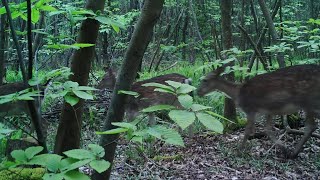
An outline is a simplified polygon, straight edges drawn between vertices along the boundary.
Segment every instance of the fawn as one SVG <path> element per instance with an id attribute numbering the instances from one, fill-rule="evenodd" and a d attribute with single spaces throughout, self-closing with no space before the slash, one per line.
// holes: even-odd
<path id="1" fill-rule="evenodd" d="M 203 96 L 208 93 L 217 90 L 221 91 L 232 98 L 235 102 L 246 114 L 248 120 L 243 140 L 240 145 L 240 149 L 244 148 L 249 136 L 254 133 L 254 125 L 256 117 L 259 113 L 267 116 L 266 132 L 270 139 L 275 142 L 276 140 L 272 132 L 272 115 L 282 115 L 292 113 L 302 109 L 306 112 L 306 118 L 304 134 L 292 153 L 286 152 L 287 157 L 291 158 L 295 158 L 302 149 L 304 144 L 315 130 L 316 129 L 315 114 L 320 111 L 320 66 L 316 65 L 299 65 L 295 66 L 284 68 L 269 73 L 258 75 L 248 81 L 241 84 L 228 81 L 219 76 L 223 72 L 223 68 L 218 68 L 217 70 L 210 73 L 203 79 L 197 92 L 199 96 Z M 285 145 L 279 144 L 284 150 L 286 150 Z"/>
<path id="2" fill-rule="evenodd" d="M 126 111 L 129 121 L 133 120 L 139 113 L 139 111 L 150 106 L 163 104 L 167 104 L 175 106 L 179 106 L 179 102 L 175 96 L 169 93 L 165 93 L 154 91 L 155 87 L 146 87 L 141 85 L 153 82 L 167 85 L 166 81 L 170 80 L 178 82 L 191 84 L 191 80 L 184 76 L 180 74 L 174 73 L 170 73 L 172 74 L 167 74 L 158 76 L 145 80 L 136 82 L 132 84 L 131 91 L 139 93 L 139 97 L 136 98 L 132 96 L 128 97 L 126 105 Z M 107 88 L 113 89 L 115 85 L 116 79 L 116 74 L 112 69 L 108 69 L 106 74 L 96 88 L 101 89 Z"/>

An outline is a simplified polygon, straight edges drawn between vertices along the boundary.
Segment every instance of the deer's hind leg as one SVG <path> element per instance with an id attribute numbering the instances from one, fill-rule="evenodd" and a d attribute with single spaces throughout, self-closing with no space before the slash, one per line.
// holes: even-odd
<path id="1" fill-rule="evenodd" d="M 298 154 L 303 148 L 303 146 L 308 139 L 309 139 L 312 134 L 316 129 L 317 127 L 317 123 L 315 121 L 315 114 L 314 112 L 306 111 L 306 120 L 305 125 L 304 134 L 300 141 L 296 146 L 292 153 L 288 154 L 287 155 L 288 158 L 296 158 Z"/>

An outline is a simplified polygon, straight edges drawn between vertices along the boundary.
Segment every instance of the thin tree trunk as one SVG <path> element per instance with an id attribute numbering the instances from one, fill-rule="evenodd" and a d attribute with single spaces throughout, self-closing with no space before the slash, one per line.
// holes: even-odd
<path id="1" fill-rule="evenodd" d="M 134 31 L 121 68 L 112 97 L 111 103 L 109 108 L 107 118 L 106 118 L 103 130 L 109 130 L 115 127 L 110 123 L 121 121 L 123 120 L 126 95 L 116 93 L 120 90 L 128 90 L 130 89 L 135 77 L 140 63 L 151 38 L 153 32 L 153 28 L 156 22 L 159 17 L 163 7 L 164 0 L 145 0 L 140 19 L 138 21 Z M 108 161 L 112 164 L 113 162 L 118 138 L 119 134 L 115 135 L 103 135 L 100 141 L 100 145 L 104 147 L 105 151 L 104 159 Z M 92 179 L 99 180 L 106 180 L 110 178 L 111 169 L 110 167 L 107 171 L 101 174 L 95 173 Z"/>
<path id="2" fill-rule="evenodd" d="M 80 100 L 78 104 L 73 107 L 66 103 L 64 105 L 61 116 L 56 138 L 55 143 L 54 152 L 57 154 L 62 154 L 62 152 L 72 149 L 79 148 L 80 144 L 80 134 L 82 122 L 82 117 L 84 100 Z M 73 81 L 78 83 L 83 86 L 87 85 L 89 76 L 89 73 L 94 56 L 94 52 L 95 46 L 80 49 L 74 52 L 71 58 L 71 70 L 74 74 L 69 78 Z M 95 44 L 98 35 L 99 25 L 98 21 L 88 18 L 82 22 L 78 38 L 76 43 L 88 43 Z M 94 12 L 103 11 L 105 2 L 105 0 L 88 0 L 85 8 Z"/>
<path id="3" fill-rule="evenodd" d="M 6 24 L 5 15 L 3 14 L 4 15 L 0 15 L 0 85 L 4 84 L 3 83 L 3 81 L 5 74 L 5 60 L 6 62 L 5 55 L 5 51 L 7 43 L 7 36 L 6 38 L 7 33 L 5 31 L 6 27 L 5 29 Z"/>
<path id="4" fill-rule="evenodd" d="M 224 51 L 233 47 L 232 31 L 231 16 L 232 4 L 232 0 L 221 0 L 221 16 L 222 28 L 223 46 Z M 236 121 L 236 112 L 235 105 L 232 99 L 226 97 L 225 99 L 224 112 L 224 116 L 229 119 L 235 121 Z M 234 73 L 230 73 L 227 77 L 229 80 L 234 81 Z M 235 64 L 230 62 L 229 66 L 233 66 Z"/>
<path id="5" fill-rule="evenodd" d="M 272 38 L 274 42 L 279 42 L 279 37 L 277 33 L 274 25 L 272 16 L 270 14 L 269 10 L 268 10 L 266 5 L 265 0 L 258 0 L 260 6 L 266 21 L 268 27 L 271 34 Z M 284 57 L 283 53 L 278 53 L 277 58 L 278 63 L 280 67 L 281 68 L 285 67 L 285 64 Z"/>

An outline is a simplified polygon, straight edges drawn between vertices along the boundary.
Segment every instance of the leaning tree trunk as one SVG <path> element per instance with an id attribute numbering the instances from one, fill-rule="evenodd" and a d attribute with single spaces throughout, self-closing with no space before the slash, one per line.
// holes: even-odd
<path id="1" fill-rule="evenodd" d="M 65 103 L 62 112 L 59 125 L 55 142 L 54 152 L 61 155 L 64 151 L 72 149 L 79 148 L 80 144 L 80 135 L 82 120 L 83 106 L 84 102 L 81 100 L 73 108 L 69 104 Z M 70 78 L 71 80 L 79 83 L 79 85 L 87 85 L 89 76 L 89 72 L 91 67 L 91 63 L 94 57 L 94 53 L 95 47 L 91 47 L 83 48 L 82 49 L 75 51 L 71 58 L 71 70 L 73 74 Z M 95 44 L 98 35 L 99 25 L 98 21 L 88 18 L 82 22 L 78 38 L 76 43 L 88 43 Z M 94 12 L 103 11 L 105 2 L 105 0 L 88 0 L 85 8 Z"/>
<path id="2" fill-rule="evenodd" d="M 135 28 L 128 48 L 126 52 L 123 64 L 119 73 L 114 91 L 106 120 L 104 126 L 104 130 L 109 130 L 115 127 L 110 123 L 121 121 L 123 120 L 126 95 L 116 93 L 120 90 L 129 90 L 136 76 L 138 69 L 140 63 L 143 57 L 145 51 L 150 41 L 152 34 L 154 25 L 159 17 L 163 7 L 164 0 L 145 0 L 144 4 L 140 18 L 137 23 Z M 103 135 L 100 141 L 100 145 L 104 147 L 105 151 L 104 159 L 112 163 L 114 158 L 117 142 L 119 135 Z M 93 178 L 97 180 L 105 180 L 110 178 L 111 168 L 101 174 L 95 173 Z"/>
<path id="3" fill-rule="evenodd" d="M 222 29 L 223 45 L 223 49 L 226 50 L 231 49 L 233 46 L 232 31 L 231 16 L 232 4 L 232 0 L 221 0 L 221 15 Z M 226 97 L 225 99 L 224 112 L 224 116 L 229 119 L 235 121 L 236 121 L 236 112 L 235 105 L 232 99 Z M 230 73 L 227 77 L 229 80 L 234 81 L 234 73 Z M 230 66 L 234 65 L 234 63 L 229 63 Z"/>
<path id="4" fill-rule="evenodd" d="M 265 0 L 258 0 L 260 6 L 266 21 L 268 27 L 272 38 L 274 42 L 279 42 L 279 35 L 278 35 L 274 25 L 272 16 L 270 14 L 269 10 L 268 10 L 266 5 Z M 280 68 L 286 67 L 285 66 L 284 55 L 281 51 L 277 56 L 277 60 Z"/>

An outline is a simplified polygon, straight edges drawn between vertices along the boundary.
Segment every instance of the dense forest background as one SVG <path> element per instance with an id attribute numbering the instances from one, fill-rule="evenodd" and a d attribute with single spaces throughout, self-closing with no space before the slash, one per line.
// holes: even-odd
<path id="1" fill-rule="evenodd" d="M 237 155 L 226 150 L 232 143 L 234 148 L 239 140 L 231 140 L 233 136 L 238 136 L 245 125 L 245 115 L 235 107 L 234 102 L 222 93 L 216 92 L 206 97 L 201 97 L 188 95 L 199 86 L 202 78 L 212 70 L 222 66 L 227 80 L 239 83 L 244 82 L 256 75 L 271 72 L 277 69 L 300 64 L 320 64 L 320 0 L 243 0 L 239 1 L 225 0 L 218 1 L 208 0 L 161 0 L 157 1 L 147 0 L 100 0 L 74 1 L 50 0 L 18 1 L 10 2 L 2 0 L 0 11 L 0 96 L 1 141 L 0 148 L 2 154 L 4 170 L 21 165 L 39 165 L 46 168 L 36 170 L 45 179 L 89 178 L 91 174 L 93 179 L 122 178 L 157 178 L 176 177 L 189 179 L 232 178 L 319 178 L 319 150 L 309 150 L 315 154 L 308 156 L 303 162 L 303 157 L 282 166 L 278 159 L 259 157 L 259 165 L 241 165 L 241 163 L 252 162 L 256 157 L 229 162 Z M 164 126 L 148 127 L 148 123 L 144 121 L 140 125 L 123 122 L 126 110 L 127 96 L 135 94 L 131 88 L 134 82 L 166 74 L 171 78 L 172 73 L 178 73 L 192 80 L 192 85 L 178 85 L 173 83 L 165 86 L 152 84 L 163 92 L 171 93 L 177 96 L 182 108 L 177 110 L 170 106 L 160 106 L 143 110 L 143 114 L 167 110 L 172 121 L 165 120 Z M 210 167 L 211 171 L 201 169 L 201 165 L 189 158 L 174 154 L 176 150 L 196 157 L 205 161 L 203 167 Z M 223 132 L 232 135 L 222 136 L 222 141 L 231 143 L 215 147 L 219 153 L 211 154 L 212 147 Z M 277 168 L 290 167 L 282 174 L 267 165 L 274 160 Z M 99 87 L 102 82 L 114 82 L 112 88 L 102 90 Z M 170 165 L 177 166 L 174 161 L 184 164 L 181 168 L 170 172 Z M 287 170 L 305 162 L 299 173 Z M 194 123 L 192 133 L 180 132 L 176 129 L 185 129 Z M 302 121 L 297 113 L 287 117 L 294 121 Z M 17 169 L 1 172 L 9 176 L 16 173 Z M 90 165 L 88 172 L 77 171 L 85 165 Z M 313 140 L 315 149 L 319 148 L 319 139 Z M 113 73 L 117 76 L 116 80 L 106 78 Z M 210 151 L 211 156 L 208 160 L 202 155 Z M 203 151 L 193 146 L 200 142 Z M 225 171 L 213 164 L 223 164 Z M 35 145 L 41 145 L 28 150 L 24 149 Z M 3 103 L 16 103 L 12 107 Z M 192 148 L 194 152 L 186 152 L 188 148 Z M 154 95 L 156 100 L 164 97 Z M 25 90 L 29 86 L 38 87 Z M 219 169 L 214 174 L 211 169 Z M 151 169 L 145 162 L 152 164 Z M 188 168 L 195 169 L 188 173 Z M 37 101 L 26 101 L 33 98 Z M 119 151 L 116 153 L 117 142 Z M 275 156 L 276 151 L 269 156 Z"/>

